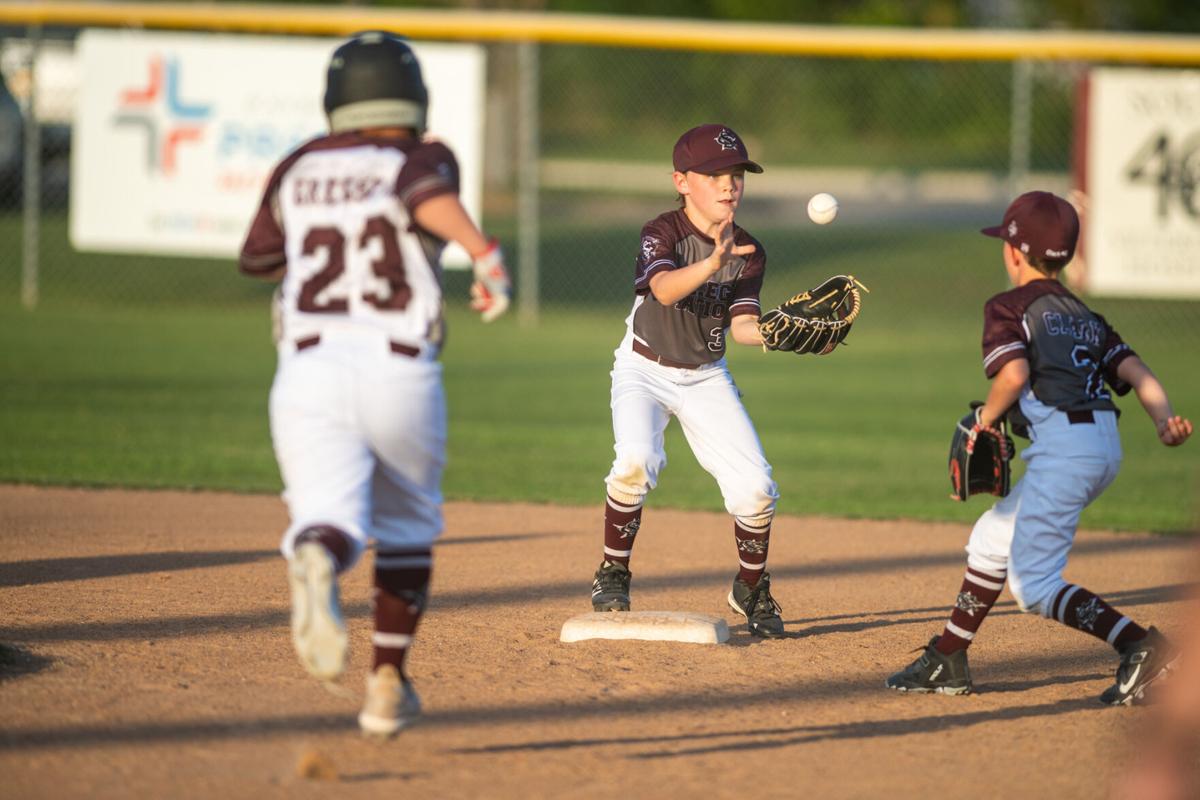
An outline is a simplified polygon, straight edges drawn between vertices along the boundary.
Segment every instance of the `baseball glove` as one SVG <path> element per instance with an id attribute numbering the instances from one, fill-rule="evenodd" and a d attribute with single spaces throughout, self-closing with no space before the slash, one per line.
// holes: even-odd
<path id="1" fill-rule="evenodd" d="M 813 289 L 800 293 L 773 309 L 769 310 L 759 318 L 758 326 L 765 350 L 791 351 L 799 354 L 812 353 L 823 355 L 830 352 L 845 339 L 860 312 L 862 303 L 860 290 L 870 291 L 851 275 L 840 275 L 829 278 Z"/>
<path id="2" fill-rule="evenodd" d="M 953 491 L 951 498 L 958 501 L 966 501 L 969 496 L 976 494 L 989 494 L 1002 497 L 1009 495 L 1011 475 L 1010 463 L 1015 451 L 1014 442 L 1007 434 L 1007 422 L 1002 418 L 999 422 L 1000 428 L 983 426 L 978 419 L 982 403 L 972 403 L 972 410 L 957 423 L 950 446 L 948 467 Z"/>

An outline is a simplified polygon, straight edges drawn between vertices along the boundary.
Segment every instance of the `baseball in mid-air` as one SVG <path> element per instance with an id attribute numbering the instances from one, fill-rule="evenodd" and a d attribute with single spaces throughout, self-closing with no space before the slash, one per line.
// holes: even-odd
<path id="1" fill-rule="evenodd" d="M 812 196 L 807 205 L 807 214 L 815 224 L 825 225 L 833 221 L 837 217 L 839 207 L 837 199 L 830 194 L 822 192 Z"/>

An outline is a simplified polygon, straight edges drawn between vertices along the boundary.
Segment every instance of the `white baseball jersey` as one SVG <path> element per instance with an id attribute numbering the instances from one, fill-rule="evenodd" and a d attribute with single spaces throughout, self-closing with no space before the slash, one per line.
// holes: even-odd
<path id="1" fill-rule="evenodd" d="M 650 277 L 657 272 L 687 266 L 711 254 L 715 242 L 695 228 L 680 210 L 659 216 L 644 227 L 634 275 L 635 302 L 627 322 L 627 334 L 615 354 L 611 401 L 616 455 L 606 482 L 613 498 L 636 506 L 656 484 L 658 472 L 665 466 L 664 432 L 672 414 L 677 417 L 698 463 L 717 480 L 729 513 L 753 526 L 769 523 L 779 494 L 758 437 L 724 360 L 726 333 L 733 315 L 757 313 L 766 257 L 762 246 L 740 228 L 735 228 L 736 243 L 757 245 L 754 254 L 734 259 L 695 292 L 671 306 L 662 306 L 649 290 Z"/>
<path id="2" fill-rule="evenodd" d="M 442 296 L 438 258 L 444 243 L 415 225 L 412 211 L 431 197 L 458 191 L 458 170 L 453 154 L 442 144 L 348 132 L 313 139 L 285 158 L 274 170 L 241 253 L 242 272 L 267 274 L 286 266 L 280 297 L 279 363 L 270 399 L 272 434 L 292 521 L 282 547 L 290 557 L 292 537 L 312 524 L 336 525 L 356 539 L 358 554 L 372 536 L 391 550 L 427 547 L 441 530 L 440 483 L 445 456 L 446 419 L 438 353 L 442 338 Z"/>

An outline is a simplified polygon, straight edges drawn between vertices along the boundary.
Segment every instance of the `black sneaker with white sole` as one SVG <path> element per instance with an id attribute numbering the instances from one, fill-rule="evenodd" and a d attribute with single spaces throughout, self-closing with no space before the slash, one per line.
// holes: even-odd
<path id="1" fill-rule="evenodd" d="M 770 576 L 765 572 L 754 587 L 739 579 L 735 579 L 726 601 L 734 611 L 747 619 L 747 626 L 751 634 L 764 638 L 782 638 L 784 634 L 784 626 L 780 615 L 782 610 L 770 593 Z"/>
<path id="2" fill-rule="evenodd" d="M 885 682 L 886 687 L 901 692 L 926 693 L 938 693 L 952 695 L 968 695 L 972 689 L 966 650 L 960 650 L 950 655 L 946 655 L 936 650 L 935 646 L 940 637 L 935 635 L 923 650 L 922 655 L 902 671 L 892 675 Z"/>
<path id="3" fill-rule="evenodd" d="M 611 611 L 630 611 L 629 590 L 630 589 L 631 571 L 621 563 L 604 560 L 595 573 L 591 593 L 593 610 L 598 612 Z"/>
<path id="4" fill-rule="evenodd" d="M 1101 702 L 1108 705 L 1133 705 L 1145 701 L 1145 690 L 1152 685 L 1167 678 L 1177 658 L 1177 653 L 1169 644 L 1166 639 L 1155 627 L 1151 627 L 1143 639 L 1126 645 L 1121 651 L 1121 660 L 1116 672 L 1116 682 L 1100 696 Z"/>

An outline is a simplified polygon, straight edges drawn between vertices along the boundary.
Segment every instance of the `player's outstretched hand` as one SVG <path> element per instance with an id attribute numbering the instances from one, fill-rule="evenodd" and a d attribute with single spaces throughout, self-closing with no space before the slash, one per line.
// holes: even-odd
<path id="1" fill-rule="evenodd" d="M 1173 416 L 1158 422 L 1156 426 L 1158 435 L 1163 444 L 1167 446 L 1176 446 L 1180 445 L 1189 438 L 1193 431 L 1193 424 L 1188 420 L 1179 416 Z"/>
<path id="2" fill-rule="evenodd" d="M 510 305 L 512 287 L 510 278 L 504 264 L 503 254 L 498 241 L 492 240 L 488 249 L 482 254 L 474 258 L 473 265 L 475 280 L 470 289 L 472 309 L 481 313 L 483 322 L 491 322 L 503 314 Z"/>
<path id="3" fill-rule="evenodd" d="M 719 223 L 714 238 L 715 245 L 713 256 L 717 263 L 718 271 L 731 256 L 746 256 L 755 252 L 756 246 L 752 244 L 740 245 L 734 245 L 734 228 L 733 223 L 734 217 L 732 214 Z"/>

